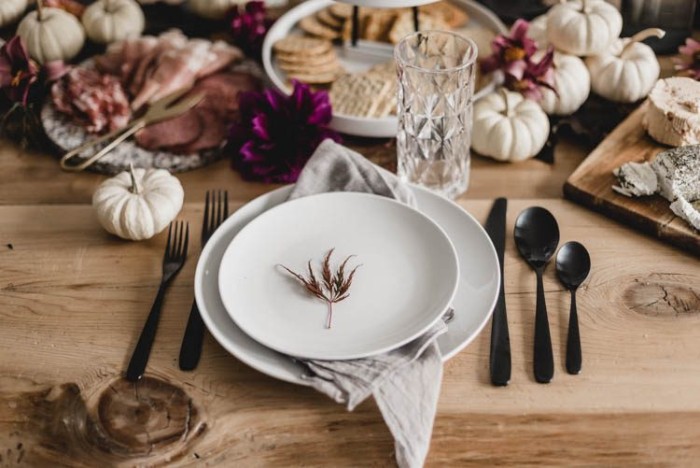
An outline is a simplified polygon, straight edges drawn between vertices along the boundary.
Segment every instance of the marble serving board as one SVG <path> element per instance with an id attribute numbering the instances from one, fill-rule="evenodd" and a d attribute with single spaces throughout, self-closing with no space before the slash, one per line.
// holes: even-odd
<path id="1" fill-rule="evenodd" d="M 700 234 L 670 210 L 668 201 L 659 195 L 637 198 L 629 198 L 613 191 L 612 186 L 617 182 L 612 170 L 625 163 L 650 161 L 660 152 L 669 148 L 653 141 L 646 133 L 642 125 L 645 106 L 641 106 L 605 138 L 568 179 L 564 186 L 564 196 L 575 202 L 593 209 L 611 218 L 700 256 Z"/>

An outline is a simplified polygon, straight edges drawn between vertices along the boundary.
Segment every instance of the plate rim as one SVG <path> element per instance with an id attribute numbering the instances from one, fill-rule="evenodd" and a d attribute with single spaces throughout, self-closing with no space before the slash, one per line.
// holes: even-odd
<path id="1" fill-rule="evenodd" d="M 212 236 L 210 240 L 202 250 L 196 266 L 194 285 L 195 297 L 204 322 L 212 336 L 221 347 L 229 354 L 247 366 L 263 374 L 284 382 L 305 386 L 310 386 L 312 382 L 303 378 L 304 368 L 298 365 L 298 374 L 293 374 L 278 363 L 269 363 L 265 357 L 255 352 L 251 352 L 233 340 L 227 338 L 221 329 L 217 327 L 202 298 L 202 287 L 207 273 L 206 265 L 210 260 L 210 251 L 214 249 L 218 238 L 225 236 L 226 230 L 226 225 L 235 225 L 243 221 L 238 218 L 245 215 L 236 216 L 243 208 L 253 203 L 269 206 L 270 202 L 277 203 L 274 199 L 287 196 L 295 185 L 286 185 L 264 193 L 245 203 L 236 210 Z M 497 301 L 501 282 L 500 273 L 496 277 L 496 286 L 491 299 L 488 311 L 482 318 L 481 322 L 469 336 L 451 349 L 441 349 L 444 345 L 438 340 L 443 362 L 450 360 L 475 340 L 481 333 L 490 319 Z M 484 228 L 471 213 L 458 204 L 433 193 L 426 189 L 413 184 L 408 184 L 414 192 L 420 192 L 425 196 L 437 198 L 451 205 L 469 219 L 476 227 L 489 246 L 490 257 L 496 268 L 500 268 L 495 248 Z M 449 327 L 446 335 L 449 336 Z M 294 365 L 290 359 L 289 364 Z M 279 202 L 284 203 L 284 199 Z"/>
<path id="2" fill-rule="evenodd" d="M 450 307 L 453 302 L 458 290 L 460 279 L 460 267 L 458 254 L 452 241 L 443 228 L 436 222 L 424 213 L 406 204 L 392 198 L 386 197 L 371 193 L 359 192 L 336 191 L 315 194 L 294 199 L 270 208 L 253 219 L 239 231 L 226 248 L 222 256 L 218 274 L 218 288 L 220 292 L 224 289 L 222 272 L 225 259 L 235 247 L 236 239 L 242 234 L 255 228 L 255 223 L 264 216 L 273 216 L 276 211 L 287 209 L 295 203 L 306 203 L 314 199 L 324 199 L 344 198 L 357 199 L 359 203 L 365 207 L 374 203 L 379 203 L 391 205 L 400 212 L 416 216 L 433 229 L 450 252 L 449 258 L 452 263 L 443 266 L 447 279 L 449 295 L 440 302 L 436 301 L 437 307 L 416 330 L 389 344 L 379 347 L 375 344 L 368 350 L 324 355 L 313 353 L 300 354 L 271 343 L 268 339 L 249 327 L 236 318 L 236 312 L 241 310 L 230 303 L 231 298 L 226 299 L 222 294 L 221 298 L 228 315 L 243 332 L 262 345 L 279 353 L 302 359 L 333 360 L 346 360 L 367 358 L 391 351 L 412 341 L 426 332 L 437 323 Z"/>

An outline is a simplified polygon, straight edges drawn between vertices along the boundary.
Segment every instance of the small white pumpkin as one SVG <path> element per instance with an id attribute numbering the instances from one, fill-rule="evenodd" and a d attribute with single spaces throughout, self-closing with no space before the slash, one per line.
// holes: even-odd
<path id="1" fill-rule="evenodd" d="M 82 22 L 88 37 L 94 42 L 106 44 L 140 36 L 144 30 L 145 22 L 144 14 L 139 4 L 132 0 L 98 0 L 86 9 L 82 17 Z"/>
<path id="2" fill-rule="evenodd" d="M 37 10 L 29 13 L 19 24 L 17 33 L 24 41 L 31 57 L 41 64 L 56 60 L 70 60 L 80 52 L 85 42 L 85 33 L 82 26 L 76 17 L 62 9 L 42 7 L 39 1 Z"/>
<path id="3" fill-rule="evenodd" d="M 535 41 L 538 47 L 542 49 L 546 48 L 549 44 L 549 41 L 547 37 L 547 15 L 545 14 L 537 17 L 533 19 L 530 23 L 528 31 L 528 37 Z"/>
<path id="4" fill-rule="evenodd" d="M 553 60 L 554 86 L 557 92 L 541 86 L 543 98 L 538 102 L 547 114 L 564 116 L 573 114 L 586 100 L 590 94 L 591 84 L 590 76 L 585 64 L 579 57 L 558 52 L 554 52 Z"/>
<path id="5" fill-rule="evenodd" d="M 230 8 L 236 5 L 244 3 L 242 0 L 188 0 L 187 4 L 189 9 L 196 14 L 202 17 L 210 19 L 223 19 Z"/>
<path id="6" fill-rule="evenodd" d="M 660 66 L 655 53 L 649 46 L 640 42 L 649 37 L 663 37 L 666 32 L 656 27 L 639 32 L 630 38 L 621 39 L 615 42 L 606 53 L 586 58 L 586 64 L 592 78 L 592 88 L 595 93 L 611 101 L 627 103 L 635 102 L 647 96 L 659 78 Z"/>
<path id="7" fill-rule="evenodd" d="M 622 17 L 616 8 L 602 0 L 573 0 L 553 6 L 547 14 L 547 35 L 549 42 L 559 50 L 576 56 L 588 56 L 605 52 L 619 36 L 622 29 Z"/>
<path id="8" fill-rule="evenodd" d="M 491 93 L 475 103 L 474 108 L 474 121 L 472 133 L 472 147 L 476 152 L 500 161 L 516 162 L 530 158 L 538 154 L 544 146 L 549 136 L 550 127 L 548 118 L 537 102 L 524 98 L 520 93 L 512 92 L 502 88 L 497 92 Z"/>
<path id="9" fill-rule="evenodd" d="M 163 169 L 131 169 L 101 183 L 93 196 L 92 203 L 101 224 L 107 231 L 124 239 L 137 240 L 149 239 L 165 229 L 178 214 L 183 206 L 184 192 L 179 180 Z"/>
<path id="10" fill-rule="evenodd" d="M 0 3 L 0 28 L 8 26 L 17 21 L 26 10 L 28 5 L 28 0 L 2 0 Z"/>

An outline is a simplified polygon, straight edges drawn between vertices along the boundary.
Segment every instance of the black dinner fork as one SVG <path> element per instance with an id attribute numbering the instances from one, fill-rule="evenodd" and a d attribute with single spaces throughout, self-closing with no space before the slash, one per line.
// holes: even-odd
<path id="1" fill-rule="evenodd" d="M 181 370 L 189 371 L 196 368 L 200 359 L 204 334 L 204 327 L 201 316 L 195 300 L 192 306 L 180 351 L 179 360 L 179 366 Z M 228 216 L 228 195 L 227 191 L 207 191 L 206 195 L 202 231 L 201 243 L 203 248 L 217 227 L 218 228 Z"/>
<path id="2" fill-rule="evenodd" d="M 167 243 L 163 261 L 161 283 L 150 313 L 145 324 L 128 366 L 126 377 L 128 381 L 135 382 L 141 379 L 144 373 L 154 341 L 166 290 L 176 275 L 180 271 L 186 260 L 189 240 L 189 226 L 187 222 L 179 221 L 170 223 Z"/>

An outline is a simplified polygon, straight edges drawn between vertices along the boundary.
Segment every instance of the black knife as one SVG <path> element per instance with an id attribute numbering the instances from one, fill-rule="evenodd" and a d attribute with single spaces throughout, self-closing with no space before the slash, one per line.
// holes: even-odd
<path id="1" fill-rule="evenodd" d="M 511 374 L 511 358 L 509 334 L 507 319 L 504 286 L 504 253 L 505 247 L 506 225 L 507 199 L 498 197 L 494 202 L 486 223 L 485 228 L 496 250 L 499 262 L 501 282 L 497 302 L 493 312 L 490 354 L 490 374 L 492 384 L 496 386 L 504 386 L 508 384 Z"/>

